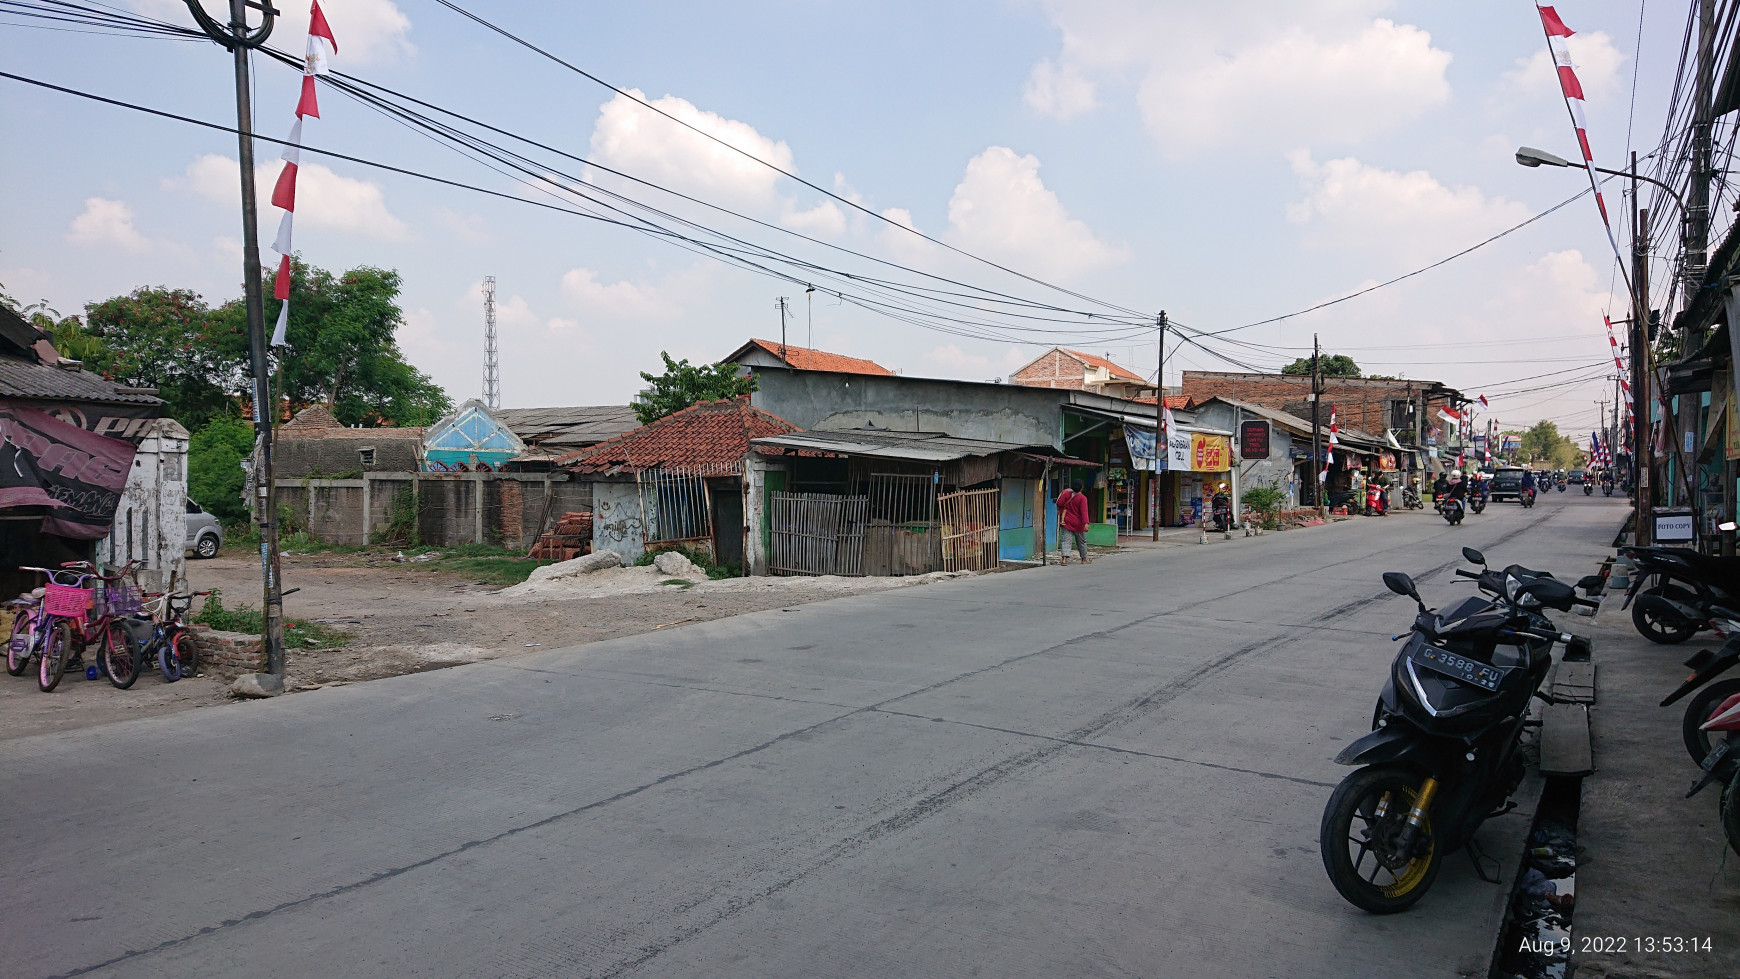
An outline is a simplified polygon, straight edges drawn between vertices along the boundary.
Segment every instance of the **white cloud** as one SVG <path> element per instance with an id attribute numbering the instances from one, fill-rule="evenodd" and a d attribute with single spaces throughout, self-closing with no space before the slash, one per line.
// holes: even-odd
<path id="1" fill-rule="evenodd" d="M 681 311 L 658 291 L 629 280 L 622 280 L 609 284 L 600 281 L 594 271 L 583 267 L 576 267 L 563 275 L 561 282 L 563 296 L 574 306 L 591 314 L 595 318 L 641 320 L 669 318 Z M 564 320 L 564 324 L 572 326 L 574 321 Z M 555 326 L 558 321 L 552 320 L 550 325 Z"/>
<path id="2" fill-rule="evenodd" d="M 1621 78 L 1619 70 L 1627 59 L 1616 47 L 1607 32 L 1593 31 L 1586 33 L 1580 32 L 1565 40 L 1580 83 L 1586 95 L 1596 97 L 1613 93 L 1619 89 Z M 1561 91 L 1554 62 L 1544 46 L 1529 57 L 1517 59 L 1516 67 L 1502 76 L 1503 87 L 1528 96 L 1561 96 Z"/>
<path id="3" fill-rule="evenodd" d="M 1288 155 L 1305 191 L 1305 198 L 1287 207 L 1289 220 L 1307 226 L 1306 242 L 1314 246 L 1364 250 L 1369 253 L 1413 261 L 1438 258 L 1526 219 L 1532 213 L 1525 204 L 1487 195 L 1476 187 L 1447 187 L 1426 171 L 1395 172 L 1371 166 L 1351 157 L 1316 163 L 1305 150 Z"/>
<path id="4" fill-rule="evenodd" d="M 1352 141 L 1400 124 L 1448 101 L 1451 90 L 1445 74 L 1452 55 L 1433 46 L 1428 32 L 1375 15 L 1391 6 L 1386 0 L 1255 0 L 1234 5 L 1202 4 L 1193 0 L 1113 0 L 1092 4 L 1053 0 L 1046 6 L 1063 39 L 1059 57 L 1038 63 L 1029 78 L 1024 96 L 1030 108 L 1061 118 L 1086 109 L 1096 97 L 1096 84 L 1139 78 L 1137 99 L 1150 134 L 1170 156 L 1226 144 L 1284 146 L 1306 141 Z"/>
<path id="5" fill-rule="evenodd" d="M 844 211 L 831 199 L 825 199 L 812 208 L 801 211 L 793 209 L 784 215 L 781 223 L 790 228 L 815 237 L 837 237 L 845 232 L 847 223 Z"/>
<path id="6" fill-rule="evenodd" d="M 85 198 L 83 211 L 71 221 L 66 238 L 73 243 L 88 246 L 115 246 L 129 252 L 139 253 L 149 249 L 152 243 L 133 226 L 134 210 L 128 203 L 97 197 Z"/>
<path id="7" fill-rule="evenodd" d="M 1020 156 L 1007 147 L 991 146 L 968 163 L 963 179 L 949 201 L 950 240 L 967 251 L 1006 262 L 1040 277 L 1067 278 L 1128 260 L 1127 250 L 1098 240 L 1084 222 L 1070 217 L 1054 192 L 1045 187 L 1038 173 L 1040 163 L 1034 155 Z"/>
<path id="8" fill-rule="evenodd" d="M 300 165 L 297 176 L 295 228 L 322 228 L 368 237 L 401 241 L 411 238 L 408 226 L 387 208 L 381 185 L 340 175 L 320 164 L 306 161 Z M 236 161 L 218 154 L 205 154 L 188 165 L 183 179 L 168 182 L 170 186 L 186 186 L 221 204 L 235 201 L 238 182 Z M 283 211 L 271 206 L 271 195 L 283 163 L 277 162 L 257 166 L 256 178 L 262 247 L 269 245 Z"/>
<path id="9" fill-rule="evenodd" d="M 1024 100 L 1028 107 L 1041 114 L 1064 121 L 1090 110 L 1098 105 L 1094 83 L 1073 69 L 1059 67 L 1049 59 L 1041 59 L 1031 71 L 1024 93 Z"/>
<path id="10" fill-rule="evenodd" d="M 337 69 L 391 61 L 414 54 L 415 49 L 408 37 L 412 22 L 392 0 L 327 0 L 322 9 L 337 41 L 339 58 L 334 65 Z M 307 34 L 311 5 L 297 1 L 278 5 L 280 13 L 275 23 L 271 44 L 299 53 Z M 189 24 L 191 19 L 185 3 L 178 0 L 127 0 L 128 5 L 139 12 L 180 25 Z M 221 23 L 228 23 L 227 4 L 219 0 L 202 0 L 202 6 Z M 257 23 L 258 14 L 250 11 L 251 23 Z"/>
<path id="11" fill-rule="evenodd" d="M 735 147 L 794 173 L 792 154 L 788 144 L 765 137 L 748 124 L 705 111 L 674 95 L 647 102 L 728 145 L 723 145 L 650 110 L 620 94 L 602 106 L 590 142 L 591 154 L 598 162 L 649 181 L 676 189 L 724 206 L 766 212 L 776 206 L 778 173 L 730 148 Z M 639 90 L 629 90 L 637 98 L 646 99 Z"/>

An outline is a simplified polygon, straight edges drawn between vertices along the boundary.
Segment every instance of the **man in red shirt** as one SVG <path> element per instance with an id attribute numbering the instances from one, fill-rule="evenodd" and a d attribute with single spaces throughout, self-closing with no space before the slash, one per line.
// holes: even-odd
<path id="1" fill-rule="evenodd" d="M 1064 489 L 1057 499 L 1059 518 L 1064 537 L 1060 543 L 1061 563 L 1067 566 L 1070 544 L 1073 543 L 1084 565 L 1089 562 L 1086 540 L 1089 517 L 1087 499 L 1083 493 L 1083 482 L 1077 479 L 1072 487 Z"/>

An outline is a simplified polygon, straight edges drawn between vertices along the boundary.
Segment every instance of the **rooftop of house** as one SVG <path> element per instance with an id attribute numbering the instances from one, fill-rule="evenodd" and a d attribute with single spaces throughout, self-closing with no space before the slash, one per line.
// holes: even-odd
<path id="1" fill-rule="evenodd" d="M 752 407 L 746 398 L 701 402 L 637 429 L 558 459 L 557 464 L 578 472 L 597 473 L 631 472 L 659 468 L 705 468 L 734 469 L 741 465 L 753 439 L 800 431 L 797 427 L 776 416 Z"/>
<path id="2" fill-rule="evenodd" d="M 42 401 L 72 401 L 155 405 L 162 403 L 154 390 L 121 386 L 83 368 L 79 362 L 60 357 L 45 334 L 12 310 L 0 305 L 0 396 Z"/>
<path id="3" fill-rule="evenodd" d="M 1058 348 L 1068 355 L 1081 361 L 1087 365 L 1108 371 L 1113 379 L 1144 384 L 1148 383 L 1144 377 L 1104 357 L 1067 348 Z"/>
<path id="4" fill-rule="evenodd" d="M 638 428 L 640 424 L 631 405 L 605 405 L 596 406 L 490 409 L 490 414 L 497 418 L 519 437 L 530 445 L 566 446 L 570 449 L 602 442 Z"/>
<path id="5" fill-rule="evenodd" d="M 353 428 L 345 426 L 336 419 L 325 405 L 317 404 L 303 409 L 278 429 L 279 437 L 292 439 L 341 438 L 394 439 L 414 439 L 420 442 L 428 432 L 425 427 L 397 426 L 362 428 Z"/>
<path id="6" fill-rule="evenodd" d="M 793 345 L 782 345 L 774 340 L 752 339 L 722 360 L 724 362 L 739 361 L 747 354 L 757 349 L 782 360 L 789 366 L 796 369 L 839 373 L 890 375 L 894 372 L 870 360 Z"/>

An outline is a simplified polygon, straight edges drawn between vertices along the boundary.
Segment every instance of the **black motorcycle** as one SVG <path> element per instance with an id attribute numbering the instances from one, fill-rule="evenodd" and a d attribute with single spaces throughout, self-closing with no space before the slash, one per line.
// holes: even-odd
<path id="1" fill-rule="evenodd" d="M 1439 509 L 1442 515 L 1449 525 L 1454 526 L 1459 525 L 1464 518 L 1465 510 L 1464 504 L 1459 497 L 1449 496 L 1442 499 Z"/>
<path id="2" fill-rule="evenodd" d="M 1403 490 L 1403 505 L 1405 509 L 1423 509 L 1424 504 L 1420 495 L 1411 485 L 1404 485 Z"/>
<path id="3" fill-rule="evenodd" d="M 1536 503 L 1537 492 L 1533 487 L 1521 489 L 1518 496 L 1518 501 L 1523 508 L 1532 508 Z"/>
<path id="4" fill-rule="evenodd" d="M 1486 507 L 1488 500 L 1488 496 L 1484 489 L 1480 489 L 1470 493 L 1469 497 L 1468 506 L 1469 510 L 1476 514 L 1482 513 Z"/>
<path id="5" fill-rule="evenodd" d="M 1211 501 L 1211 515 L 1215 530 L 1220 533 L 1230 530 L 1232 523 L 1232 512 L 1230 498 L 1226 493 L 1215 493 Z"/>
<path id="6" fill-rule="evenodd" d="M 1553 643 L 1566 643 L 1568 654 L 1587 655 L 1590 641 L 1560 632 L 1541 611 L 1596 603 L 1577 598 L 1570 585 L 1514 564 L 1501 572 L 1485 569 L 1483 555 L 1466 547 L 1463 556 L 1483 566 L 1482 572 L 1457 571 L 1499 593 L 1496 602 L 1473 596 L 1440 613 L 1426 608 L 1410 576 L 1392 571 L 1382 576 L 1390 591 L 1415 599 L 1418 613 L 1405 645 L 1394 660 L 1374 715 L 1373 731 L 1345 748 L 1335 759 L 1338 764 L 1360 766 L 1332 792 L 1320 825 L 1320 852 L 1333 886 L 1352 904 L 1373 913 L 1395 913 L 1412 906 L 1433 884 L 1445 855 L 1466 847 L 1483 821 L 1515 807 L 1507 800 L 1525 776 L 1525 764 L 1518 750 L 1532 695 L 1551 700 L 1539 691 L 1551 664 Z"/>
<path id="7" fill-rule="evenodd" d="M 1630 607 L 1635 628 L 1646 638 L 1661 644 L 1678 644 L 1706 628 L 1717 605 L 1740 609 L 1740 559 L 1705 555 L 1688 548 L 1623 546 L 1619 553 L 1631 561 L 1635 572 L 1621 609 Z"/>
<path id="8" fill-rule="evenodd" d="M 1609 480 L 1604 480 L 1602 483 L 1602 488 L 1604 496 L 1611 497 L 1614 492 L 1614 483 Z"/>
<path id="9" fill-rule="evenodd" d="M 1592 495 L 1594 487 L 1592 483 L 1585 481 L 1583 484 L 1583 490 L 1586 496 Z"/>

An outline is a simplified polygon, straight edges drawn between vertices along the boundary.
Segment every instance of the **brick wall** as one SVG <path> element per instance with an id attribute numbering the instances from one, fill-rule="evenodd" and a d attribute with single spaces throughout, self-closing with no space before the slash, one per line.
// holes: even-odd
<path id="1" fill-rule="evenodd" d="M 523 492 L 520 482 L 503 482 L 498 484 L 499 506 L 497 528 L 497 539 L 505 546 L 518 549 L 522 546 L 523 530 Z"/>
<path id="2" fill-rule="evenodd" d="M 1185 371 L 1183 375 L 1183 393 L 1196 403 L 1217 396 L 1281 409 L 1308 419 L 1310 415 L 1310 378 L 1306 375 L 1275 375 L 1225 372 Z M 1327 409 L 1333 406 L 1342 425 L 1379 436 L 1391 427 L 1390 402 L 1420 398 L 1436 382 L 1356 378 L 1323 378 L 1324 425 L 1328 422 Z M 1444 397 L 1429 398 L 1426 417 L 1429 425 Z"/>
<path id="3" fill-rule="evenodd" d="M 199 625 L 189 625 L 189 630 L 196 638 L 199 654 L 198 669 L 203 672 L 216 673 L 228 678 L 244 673 L 260 672 L 265 669 L 265 660 L 260 636 L 215 630 Z"/>
<path id="4" fill-rule="evenodd" d="M 1012 383 L 1029 386 L 1060 388 L 1079 390 L 1084 388 L 1085 367 L 1083 363 L 1054 350 L 1009 376 Z"/>

